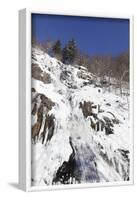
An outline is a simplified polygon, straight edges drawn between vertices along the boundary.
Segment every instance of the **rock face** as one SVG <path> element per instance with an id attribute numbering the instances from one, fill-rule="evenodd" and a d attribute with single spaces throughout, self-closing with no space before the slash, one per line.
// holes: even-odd
<path id="1" fill-rule="evenodd" d="M 90 120 L 91 124 L 91 128 L 97 131 L 101 131 L 105 130 L 105 134 L 107 135 L 114 134 L 114 129 L 113 131 L 114 124 L 119 123 L 119 121 L 115 118 L 110 118 L 105 116 L 104 115 L 102 119 L 98 118 L 98 114 L 94 112 L 95 111 L 93 110 L 98 108 L 98 113 L 103 112 L 105 111 L 101 111 L 100 106 L 101 105 L 94 105 L 94 103 L 89 101 L 88 102 L 84 101 L 83 104 L 81 101 L 80 103 L 80 107 L 82 110 L 83 114 L 85 118 L 90 117 L 91 117 Z"/>
<path id="2" fill-rule="evenodd" d="M 45 83 L 46 84 L 51 83 L 51 78 L 49 74 L 45 72 L 42 71 L 38 64 L 32 64 L 32 77 L 37 80 L 39 80 Z"/>
<path id="3" fill-rule="evenodd" d="M 33 99 L 32 100 L 33 104 L 32 105 L 32 115 L 36 116 L 37 120 L 35 124 L 32 127 L 32 138 L 35 143 L 38 139 L 42 139 L 42 143 L 44 143 L 45 137 L 47 133 L 47 141 L 50 140 L 53 135 L 54 131 L 54 116 L 51 114 L 50 116 L 49 112 L 55 104 L 55 103 L 52 102 L 51 99 L 47 98 L 45 95 L 41 94 L 38 94 L 35 90 L 35 95 Z M 43 125 L 44 123 L 44 127 L 43 129 Z"/>
<path id="4" fill-rule="evenodd" d="M 82 110 L 84 116 L 86 119 L 89 115 L 90 116 L 94 115 L 93 109 L 97 108 L 96 104 L 95 106 L 93 102 L 87 101 L 89 102 L 84 101 L 84 103 L 81 103 L 80 101 L 80 107 Z"/>
<path id="5" fill-rule="evenodd" d="M 107 87 L 100 84 L 96 76 L 95 78 L 82 66 L 65 65 L 56 59 L 51 57 L 37 48 L 32 51 L 32 91 L 32 112 L 31 110 L 32 119 L 32 185 L 38 186 L 39 185 L 70 184 L 91 183 L 95 182 L 99 183 L 103 182 L 126 181 L 130 180 L 130 158 L 129 143 L 130 139 L 129 135 L 129 112 L 127 102 L 127 97 L 123 98 L 115 94 L 113 90 L 110 92 L 105 91 Z"/>

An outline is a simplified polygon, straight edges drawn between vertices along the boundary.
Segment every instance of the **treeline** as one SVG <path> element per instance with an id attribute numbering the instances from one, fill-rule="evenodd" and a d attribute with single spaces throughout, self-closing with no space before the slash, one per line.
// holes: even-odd
<path id="1" fill-rule="evenodd" d="M 77 46 L 76 41 L 73 39 L 69 40 L 63 49 L 62 46 L 60 39 L 55 42 L 48 40 L 42 43 L 38 43 L 33 37 L 32 44 L 34 46 L 38 46 L 44 51 L 50 55 L 57 58 L 65 64 L 81 65 L 87 67 L 88 71 L 97 76 L 102 78 L 102 80 L 107 76 L 108 78 L 112 78 L 112 77 L 116 78 L 119 82 L 119 83 L 125 81 L 129 81 L 129 52 L 124 52 L 119 55 L 114 57 L 110 55 L 104 55 L 106 56 L 98 55 L 90 56 L 81 52 Z"/>
<path id="2" fill-rule="evenodd" d="M 73 39 L 69 40 L 67 44 L 66 44 L 64 48 L 62 48 L 62 45 L 60 40 L 58 40 L 55 42 L 54 42 L 50 40 L 48 40 L 42 43 L 38 43 L 34 38 L 32 41 L 32 45 L 35 46 L 35 45 L 40 47 L 42 50 L 50 55 L 55 57 L 61 61 L 65 64 L 74 64 L 75 60 L 77 56 L 77 51 L 78 49 L 76 45 L 76 41 Z"/>

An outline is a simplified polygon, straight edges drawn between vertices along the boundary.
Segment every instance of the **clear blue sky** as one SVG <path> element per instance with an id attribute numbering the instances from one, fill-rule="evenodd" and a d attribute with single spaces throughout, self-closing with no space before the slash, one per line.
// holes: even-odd
<path id="1" fill-rule="evenodd" d="M 36 14 L 32 14 L 32 35 L 36 37 L 39 42 L 42 42 L 48 39 L 55 41 L 60 38 L 63 48 L 67 41 L 73 38 L 76 40 L 78 46 L 81 51 L 90 54 L 88 55 L 103 54 L 103 55 L 107 54 L 115 56 L 123 52 L 128 51 L 129 47 L 129 19 L 115 19 L 107 18 L 85 17 L 61 16 L 54 15 Z"/>

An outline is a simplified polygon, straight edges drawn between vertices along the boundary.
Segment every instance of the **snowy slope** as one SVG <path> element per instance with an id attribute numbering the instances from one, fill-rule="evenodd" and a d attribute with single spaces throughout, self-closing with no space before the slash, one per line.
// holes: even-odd
<path id="1" fill-rule="evenodd" d="M 84 66 L 77 66 L 65 65 L 56 59 L 51 57 L 37 48 L 32 49 L 32 185 L 41 185 L 85 183 L 116 181 L 128 181 L 130 176 L 129 168 L 130 164 L 129 153 L 130 130 L 129 123 L 129 110 L 126 96 L 121 97 L 117 95 L 115 95 L 113 91 L 108 92 L 103 88 L 96 87 L 94 76 L 88 72 Z"/>

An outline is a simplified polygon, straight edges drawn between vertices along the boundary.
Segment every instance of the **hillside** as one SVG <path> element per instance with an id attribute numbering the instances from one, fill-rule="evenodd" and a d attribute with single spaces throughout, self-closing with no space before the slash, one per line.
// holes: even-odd
<path id="1" fill-rule="evenodd" d="M 129 115 L 129 110 L 127 100 L 128 96 L 122 96 L 116 95 L 113 91 L 109 92 L 99 85 L 99 84 L 93 75 L 87 71 L 86 67 L 80 66 L 65 65 L 55 58 L 51 57 L 37 48 L 33 48 L 32 51 L 32 185 L 72 184 L 77 183 L 107 182 L 122 181 L 128 181 L 130 176 L 130 153 L 129 148 L 130 138 Z"/>

